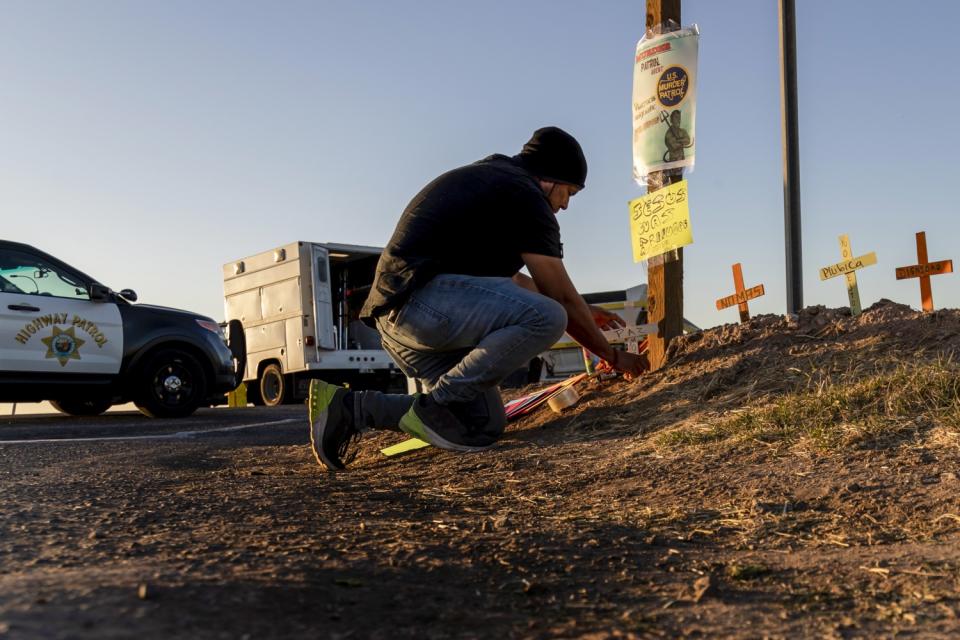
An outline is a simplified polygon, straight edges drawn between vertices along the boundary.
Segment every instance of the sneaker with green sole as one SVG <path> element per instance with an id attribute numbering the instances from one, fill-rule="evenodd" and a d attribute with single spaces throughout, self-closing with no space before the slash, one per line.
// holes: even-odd
<path id="1" fill-rule="evenodd" d="M 320 380 L 311 380 L 307 401 L 311 447 L 317 461 L 332 471 L 341 470 L 356 457 L 357 451 L 353 446 L 360 438 L 360 432 L 355 428 L 352 414 L 347 408 L 344 401 L 348 392 L 345 388 L 330 384 Z"/>
<path id="2" fill-rule="evenodd" d="M 476 452 L 485 450 L 491 447 L 499 437 L 499 433 L 491 434 L 482 429 L 470 428 L 458 419 L 450 409 L 435 402 L 430 394 L 418 394 L 409 410 L 401 419 L 399 425 L 404 432 L 439 448 L 460 452 Z"/>

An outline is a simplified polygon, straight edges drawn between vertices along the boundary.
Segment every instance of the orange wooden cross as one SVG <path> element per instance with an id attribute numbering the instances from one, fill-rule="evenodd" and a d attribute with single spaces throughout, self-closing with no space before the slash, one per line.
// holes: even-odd
<path id="1" fill-rule="evenodd" d="M 928 262 L 928 257 L 925 236 L 925 232 L 917 232 L 916 237 L 918 264 L 914 265 L 896 268 L 896 279 L 919 278 L 920 284 L 923 312 L 930 312 L 934 311 L 930 276 L 953 272 L 952 260 L 947 260 L 932 262 Z"/>
<path id="2" fill-rule="evenodd" d="M 732 295 L 717 300 L 716 304 L 718 311 L 737 304 L 739 310 L 741 322 L 750 321 L 749 310 L 747 301 L 756 298 L 765 294 L 764 285 L 762 284 L 746 289 L 744 287 L 741 264 L 736 262 L 732 267 L 736 293 Z"/>

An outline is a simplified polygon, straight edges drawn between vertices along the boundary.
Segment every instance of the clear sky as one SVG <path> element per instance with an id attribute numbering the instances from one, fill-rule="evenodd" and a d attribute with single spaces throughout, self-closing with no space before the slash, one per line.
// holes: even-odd
<path id="1" fill-rule="evenodd" d="M 0 4 L 0 237 L 30 243 L 60 257 L 115 289 L 134 287 L 144 302 L 187 308 L 222 319 L 221 264 L 295 240 L 383 245 L 408 199 L 438 173 L 496 152 L 514 154 L 538 126 L 559 125 L 580 139 L 591 165 L 587 188 L 560 217 L 568 269 L 582 292 L 622 288 L 646 281 L 646 270 L 632 262 L 626 202 L 642 193 L 631 177 L 631 94 L 633 54 L 644 25 L 644 2 L 554 0 L 286 2 L 151 2 L 25 0 Z M 821 282 L 816 269 L 840 260 L 837 235 L 849 233 L 855 254 L 877 251 L 879 264 L 859 273 L 864 308 L 883 296 L 919 307 L 917 281 L 896 282 L 894 267 L 916 263 L 914 232 L 927 231 L 930 259 L 960 258 L 955 196 L 958 82 L 960 2 L 924 0 L 905 9 L 902 1 L 797 1 L 805 304 L 847 305 L 843 278 Z M 750 304 L 754 313 L 783 313 L 785 306 L 777 0 L 683 0 L 684 23 L 701 27 L 696 169 L 689 177 L 694 243 L 685 253 L 685 316 L 704 327 L 737 320 L 736 310 L 716 311 L 713 300 L 733 292 L 730 264 L 742 262 L 747 286 L 763 282 L 768 295 Z M 932 279 L 936 306 L 960 307 L 960 273 Z"/>

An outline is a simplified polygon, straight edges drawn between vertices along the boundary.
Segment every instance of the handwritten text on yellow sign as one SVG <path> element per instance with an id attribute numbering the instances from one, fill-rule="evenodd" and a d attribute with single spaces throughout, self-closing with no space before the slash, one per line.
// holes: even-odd
<path id="1" fill-rule="evenodd" d="M 849 273 L 864 267 L 876 264 L 877 260 L 875 251 L 855 258 L 848 259 L 835 264 L 820 269 L 820 280 L 826 280 L 841 275 Z"/>
<path id="2" fill-rule="evenodd" d="M 630 212 L 631 234 L 634 261 L 639 262 L 646 259 L 689 244 L 693 242 L 689 213 L 687 189 L 687 182 L 683 180 L 631 201 L 629 205 Z"/>

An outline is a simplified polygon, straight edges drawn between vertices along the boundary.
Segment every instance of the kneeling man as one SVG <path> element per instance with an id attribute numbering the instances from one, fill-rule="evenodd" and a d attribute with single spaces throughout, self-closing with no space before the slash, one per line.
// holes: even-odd
<path id="1" fill-rule="evenodd" d="M 619 316 L 586 304 L 573 285 L 564 267 L 557 215 L 585 185 L 587 164 L 579 142 L 558 127 L 538 129 L 517 156 L 495 155 L 445 173 L 430 183 L 408 204 L 378 264 L 375 280 L 360 318 L 380 331 L 383 347 L 407 376 L 421 380 L 425 393 L 413 395 L 349 390 L 317 380 L 311 382 L 308 404 L 312 448 L 317 460 L 331 470 L 342 469 L 356 454 L 353 446 L 363 431 L 371 429 L 401 430 L 440 448 L 467 453 L 488 448 L 502 435 L 506 422 L 497 384 L 557 341 L 565 332 L 620 371 L 636 375 L 649 368 L 645 357 L 612 348 L 599 330 L 623 325 Z M 525 265 L 531 276 L 518 273 Z"/>

